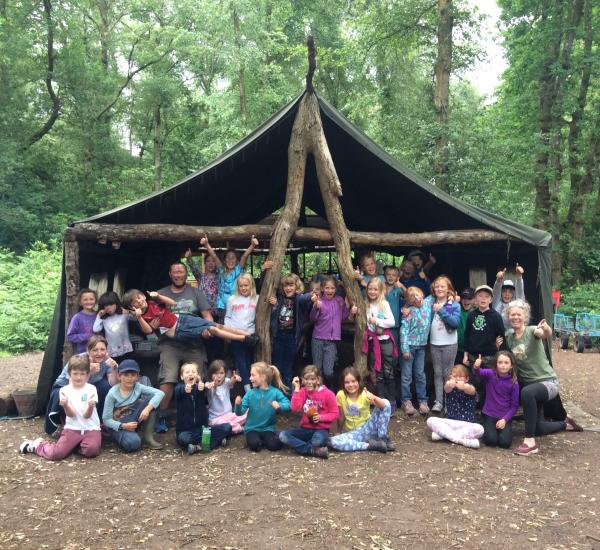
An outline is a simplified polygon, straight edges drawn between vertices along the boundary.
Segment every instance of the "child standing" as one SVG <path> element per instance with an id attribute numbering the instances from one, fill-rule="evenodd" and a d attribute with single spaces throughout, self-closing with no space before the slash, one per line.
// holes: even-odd
<path id="1" fill-rule="evenodd" d="M 190 455 L 202 450 L 201 444 L 202 428 L 209 425 L 207 406 L 207 401 L 204 390 L 205 386 L 200 377 L 197 363 L 186 363 L 181 366 L 180 375 L 181 382 L 174 387 L 174 395 L 177 405 L 176 434 L 176 440 L 179 445 L 185 448 Z M 210 448 L 213 449 L 225 444 L 232 431 L 232 426 L 228 423 L 221 423 L 211 428 Z"/>
<path id="2" fill-rule="evenodd" d="M 419 403 L 419 413 L 425 415 L 429 413 L 428 400 L 424 367 L 425 351 L 430 331 L 432 310 L 431 305 L 424 305 L 424 295 L 419 287 L 411 287 L 406 290 L 407 300 L 407 310 L 402 320 L 401 331 L 401 349 L 402 353 L 401 366 L 402 408 L 405 413 L 410 416 L 414 415 L 416 411 L 412 403 L 411 385 L 414 377 L 415 382 L 416 396 Z"/>
<path id="3" fill-rule="evenodd" d="M 126 359 L 118 367 L 119 383 L 112 387 L 107 395 L 102 418 L 103 422 L 108 429 L 111 437 L 116 443 L 119 448 L 125 452 L 133 452 L 140 449 L 142 441 L 151 449 L 161 449 L 163 445 L 155 441 L 153 434 L 156 421 L 157 411 L 165 392 L 139 383 L 140 368 L 136 361 L 131 359 Z M 142 436 L 138 435 L 137 430 L 143 424 Z"/>
<path id="4" fill-rule="evenodd" d="M 516 365 L 513 355 L 507 351 L 497 352 L 494 369 L 480 369 L 482 361 L 481 356 L 475 361 L 473 367 L 475 374 L 483 379 L 486 387 L 486 399 L 482 411 L 485 416 L 483 420 L 484 432 L 484 441 L 488 446 L 506 448 L 510 448 L 512 441 L 512 419 L 518 408 L 520 396 L 517 378 Z"/>
<path id="5" fill-rule="evenodd" d="M 358 282 L 363 293 L 365 292 L 368 284 L 372 279 L 376 278 L 384 281 L 384 275 L 377 275 L 377 267 L 376 258 L 372 255 L 366 255 L 362 257 L 360 264 L 362 272 L 357 267 L 354 273 L 354 277 Z"/>
<path id="6" fill-rule="evenodd" d="M 492 308 L 502 316 L 506 331 L 510 328 L 510 323 L 505 312 L 510 302 L 516 299 L 525 300 L 523 273 L 524 275 L 524 270 L 517 262 L 515 270 L 516 274 L 515 282 L 505 278 L 507 267 L 497 273 L 493 289 Z"/>
<path id="7" fill-rule="evenodd" d="M 432 432 L 432 441 L 439 441 L 443 439 L 471 448 L 479 448 L 479 438 L 483 435 L 484 429 L 481 425 L 475 422 L 475 415 L 476 391 L 474 386 L 469 383 L 469 373 L 465 365 L 454 365 L 449 378 L 444 387 L 446 394 L 446 418 L 433 417 L 427 418 L 427 425 Z"/>
<path id="8" fill-rule="evenodd" d="M 284 393 L 288 390 L 282 383 L 279 371 L 275 366 L 262 362 L 252 364 L 250 372 L 250 378 L 252 385 L 252 389 L 244 395 L 243 400 L 240 395 L 236 399 L 236 414 L 241 415 L 248 413 L 245 428 L 246 441 L 249 449 L 254 452 L 258 452 L 264 447 L 271 451 L 279 450 L 282 445 L 276 433 L 276 415 L 278 411 L 290 411 L 290 402 Z"/>
<path id="9" fill-rule="evenodd" d="M 475 299 L 475 288 L 467 287 L 460 293 L 460 318 L 459 325 L 457 328 L 457 346 L 458 344 L 457 355 L 455 360 L 455 364 L 459 364 L 463 361 L 465 347 L 464 346 L 464 336 L 466 327 L 466 323 L 468 315 L 474 307 Z"/>
<path id="10" fill-rule="evenodd" d="M 133 349 L 129 336 L 129 329 L 128 324 L 130 319 L 135 319 L 130 313 L 124 313 L 118 295 L 112 291 L 108 291 L 100 296 L 98 303 L 99 310 L 93 326 L 93 331 L 97 333 L 103 330 L 108 344 L 108 352 L 109 356 L 119 362 L 127 358 Z"/>
<path id="11" fill-rule="evenodd" d="M 66 416 L 65 426 L 57 442 L 55 443 L 46 442 L 41 439 L 23 442 L 20 447 L 20 453 L 35 453 L 39 456 L 48 460 L 61 460 L 65 458 L 78 448 L 80 454 L 86 457 L 94 457 L 99 455 L 101 447 L 101 440 L 100 423 L 96 408 L 98 397 L 96 388 L 88 382 L 90 375 L 90 362 L 88 357 L 84 355 L 80 355 L 70 358 L 68 365 L 69 383 L 60 389 L 59 404 L 64 409 Z"/>
<path id="12" fill-rule="evenodd" d="M 235 250 L 229 248 L 225 253 L 223 263 L 219 258 L 209 243 L 207 235 L 200 240 L 201 246 L 206 246 L 208 255 L 215 261 L 217 268 L 217 272 L 219 279 L 219 286 L 216 303 L 217 313 L 220 322 L 224 319 L 228 300 L 233 294 L 236 287 L 236 279 L 244 272 L 247 260 L 254 249 L 259 243 L 253 234 L 250 240 L 250 245 L 243 253 L 239 261 Z"/>
<path id="13" fill-rule="evenodd" d="M 232 408 L 230 391 L 236 383 L 242 381 L 241 377 L 234 372 L 231 378 L 226 377 L 225 361 L 217 359 L 210 364 L 208 371 L 208 377 L 209 381 L 204 385 L 209 406 L 209 426 L 213 426 L 221 424 L 231 424 L 231 429 L 233 434 L 238 434 L 243 432 L 243 426 L 246 420 L 246 416 L 239 417 L 234 413 Z"/>
<path id="14" fill-rule="evenodd" d="M 326 445 L 332 423 L 338 418 L 339 412 L 335 395 L 327 388 L 321 384 L 320 370 L 314 365 L 307 365 L 302 372 L 302 389 L 300 385 L 300 381 L 297 376 L 292 381 L 294 389 L 291 401 L 291 409 L 295 412 L 302 412 L 300 427 L 283 431 L 279 434 L 279 438 L 282 443 L 291 447 L 298 453 L 328 459 L 328 450 Z"/>
<path id="15" fill-rule="evenodd" d="M 315 365 L 323 372 L 326 381 L 330 384 L 333 378 L 335 362 L 337 358 L 337 342 L 341 340 L 341 325 L 344 320 L 356 314 L 357 310 L 356 306 L 349 307 L 344 298 L 336 295 L 337 283 L 335 277 L 327 276 L 322 279 L 322 295 L 312 294 L 311 299 L 313 303 L 313 307 L 310 313 L 310 318 L 314 323 L 312 339 L 312 354 Z"/>
<path id="16" fill-rule="evenodd" d="M 250 381 L 249 376 L 250 366 L 253 360 L 253 342 L 259 338 L 255 335 L 255 323 L 256 307 L 258 299 L 256 292 L 254 280 L 250 274 L 244 272 L 237 278 L 235 294 L 228 299 L 224 323 L 226 328 L 236 330 L 251 335 L 255 340 L 232 342 L 231 349 L 236 369 L 240 372 L 244 386 L 245 391 L 250 391 Z"/>
<path id="17" fill-rule="evenodd" d="M 387 435 L 387 431 L 391 413 L 391 409 L 389 401 L 376 396 L 369 392 L 363 387 L 358 369 L 354 367 L 349 367 L 343 370 L 343 389 L 337 393 L 336 398 L 339 410 L 338 424 L 346 432 L 330 438 L 329 443 L 332 448 L 339 451 L 374 451 L 384 452 L 395 450 Z M 371 413 L 371 405 L 375 406 Z"/>
<path id="18" fill-rule="evenodd" d="M 395 403 L 394 359 L 398 356 L 397 345 L 390 330 L 395 321 L 391 308 L 385 297 L 385 285 L 380 279 L 375 278 L 370 280 L 367 286 L 367 312 L 367 325 L 364 336 L 362 351 L 367 354 L 368 369 L 374 376 L 379 397 Z"/>
<path id="19" fill-rule="evenodd" d="M 73 344 L 75 354 L 85 353 L 88 339 L 93 335 L 93 328 L 96 317 L 95 309 L 97 298 L 96 292 L 88 288 L 85 288 L 80 290 L 77 296 L 77 302 L 81 310 L 73 316 L 70 322 L 67 330 L 66 339 Z"/>

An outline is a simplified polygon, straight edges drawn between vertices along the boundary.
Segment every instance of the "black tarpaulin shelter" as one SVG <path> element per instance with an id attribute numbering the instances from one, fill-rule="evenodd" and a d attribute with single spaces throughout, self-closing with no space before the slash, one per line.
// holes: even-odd
<path id="1" fill-rule="evenodd" d="M 551 237 L 548 233 L 504 218 L 463 202 L 436 188 L 388 154 L 323 98 L 318 97 L 326 139 L 343 189 L 343 195 L 340 199 L 346 224 L 351 231 L 398 233 L 490 229 L 506 235 L 506 240 L 447 245 L 442 242 L 427 248 L 436 255 L 438 272 L 448 274 L 459 289 L 469 284 L 469 267 L 483 268 L 490 283 L 499 269 L 517 262 L 525 267 L 526 296 L 531 303 L 534 316 L 551 318 Z M 170 187 L 129 204 L 71 224 L 72 228 L 84 222 L 99 224 L 175 224 L 195 226 L 235 226 L 258 223 L 284 205 L 288 165 L 287 148 L 302 93 L 249 135 L 214 161 Z M 77 249 L 80 286 L 86 286 L 90 274 L 100 271 L 115 273 L 118 269 L 127 271 L 126 287 L 155 288 L 167 284 L 167 265 L 195 242 L 153 242 L 132 240 L 113 247 L 105 242 L 81 241 Z M 44 404 L 52 382 L 61 368 L 66 323 L 68 315 L 67 290 L 74 285 L 67 277 L 63 258 L 63 275 L 51 330 L 38 385 L 39 403 Z M 322 217 L 325 213 L 314 166 L 309 157 L 305 180 L 303 204 Z M 406 253 L 412 246 L 388 249 L 396 254 Z"/>

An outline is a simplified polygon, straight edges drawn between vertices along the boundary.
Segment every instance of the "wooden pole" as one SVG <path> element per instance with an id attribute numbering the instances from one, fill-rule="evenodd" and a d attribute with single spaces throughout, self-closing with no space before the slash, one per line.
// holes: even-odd
<path id="1" fill-rule="evenodd" d="M 64 249 L 65 276 L 66 282 L 65 332 L 65 335 L 73 315 L 78 311 L 79 305 L 77 302 L 77 295 L 80 289 L 79 254 L 79 244 L 72 234 L 65 232 Z M 63 348 L 63 360 L 65 364 L 73 354 L 73 346 L 65 340 Z"/>
<path id="2" fill-rule="evenodd" d="M 274 230 L 274 226 L 256 224 L 224 227 L 212 226 L 192 226 L 168 224 L 107 224 L 82 222 L 66 230 L 66 233 L 81 241 L 95 241 L 106 245 L 109 241 L 126 242 L 157 241 L 179 242 L 197 241 L 207 233 L 213 242 L 238 240 L 245 243 L 249 235 L 255 234 L 258 239 L 269 239 Z M 484 229 L 475 229 L 471 230 L 449 230 L 415 233 L 389 233 L 348 231 L 350 241 L 353 245 L 362 246 L 393 247 L 419 247 L 452 244 L 461 244 L 513 240 L 509 235 L 500 232 Z M 334 242 L 332 233 L 329 229 L 298 227 L 293 233 L 293 241 L 329 244 Z"/>

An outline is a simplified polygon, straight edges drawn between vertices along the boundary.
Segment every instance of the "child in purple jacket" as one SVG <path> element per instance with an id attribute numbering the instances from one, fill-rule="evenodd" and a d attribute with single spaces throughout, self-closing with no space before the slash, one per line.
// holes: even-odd
<path id="1" fill-rule="evenodd" d="M 314 322 L 314 327 L 312 337 L 312 349 L 313 361 L 324 375 L 326 385 L 330 387 L 334 373 L 334 367 L 337 356 L 337 346 L 336 342 L 341 340 L 341 327 L 343 320 L 355 315 L 357 311 L 356 304 L 350 307 L 342 297 L 336 295 L 337 283 L 335 277 L 324 277 L 321 282 L 322 296 L 314 293 L 311 298 L 313 305 L 310 315 L 310 320 Z"/>
<path id="2" fill-rule="evenodd" d="M 519 386 L 517 381 L 516 366 L 514 356 L 509 351 L 501 351 L 496 354 L 495 362 L 492 369 L 481 369 L 482 359 L 480 354 L 473 366 L 476 375 L 483 379 L 486 387 L 486 396 L 482 411 L 484 415 L 484 441 L 488 446 L 506 448 L 510 448 L 512 441 L 512 419 L 519 406 Z"/>
<path id="3" fill-rule="evenodd" d="M 85 288 L 80 290 L 77 296 L 77 302 L 81 310 L 73 316 L 69 324 L 66 337 L 67 341 L 73 344 L 74 354 L 86 353 L 88 339 L 94 334 L 93 328 L 96 317 L 95 307 L 97 300 L 97 295 L 95 291 L 88 288 Z"/>

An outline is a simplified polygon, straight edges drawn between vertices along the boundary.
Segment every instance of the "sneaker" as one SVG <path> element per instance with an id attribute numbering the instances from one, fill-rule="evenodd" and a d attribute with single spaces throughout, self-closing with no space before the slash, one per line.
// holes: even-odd
<path id="1" fill-rule="evenodd" d="M 420 403 L 419 404 L 419 408 L 418 410 L 421 415 L 426 415 L 430 413 L 430 409 L 426 402 L 422 402 Z"/>
<path id="2" fill-rule="evenodd" d="M 228 444 L 228 440 L 227 438 L 223 438 L 221 442 L 221 446 L 224 447 L 226 447 Z"/>
<path id="3" fill-rule="evenodd" d="M 201 445 L 188 444 L 187 449 L 188 455 L 192 455 L 196 453 L 201 451 L 202 449 Z"/>
<path id="4" fill-rule="evenodd" d="M 478 439 L 474 438 L 468 438 L 461 440 L 461 444 L 466 447 L 475 449 L 479 449 L 480 447 L 480 443 Z"/>
<path id="5" fill-rule="evenodd" d="M 402 403 L 401 407 L 404 412 L 409 416 L 415 415 L 416 411 L 411 401 L 407 400 Z"/>
<path id="6" fill-rule="evenodd" d="M 19 448 L 20 453 L 25 454 L 30 453 L 34 453 L 39 445 L 43 440 L 42 438 L 38 438 L 34 440 L 27 440 L 22 443 Z"/>
<path id="7" fill-rule="evenodd" d="M 431 437 L 432 441 L 437 442 L 437 441 L 441 441 L 444 438 L 435 432 L 432 432 Z"/>
<path id="8" fill-rule="evenodd" d="M 252 334 L 245 336 L 243 343 L 250 347 L 254 347 L 260 342 L 260 338 L 255 334 Z"/>
<path id="9" fill-rule="evenodd" d="M 514 453 L 521 456 L 527 456 L 532 455 L 538 453 L 539 447 L 536 442 L 533 446 L 529 446 L 524 443 L 523 442 L 520 446 L 515 449 Z"/>
<path id="10" fill-rule="evenodd" d="M 381 440 L 385 442 L 387 450 L 387 452 L 392 452 L 396 450 L 395 446 L 394 445 L 391 441 L 388 436 L 386 436 Z"/>
<path id="11" fill-rule="evenodd" d="M 157 433 L 166 433 L 169 429 L 166 416 L 160 415 L 156 422 L 155 429 L 156 434 Z"/>
<path id="12" fill-rule="evenodd" d="M 441 413 L 443 409 L 443 406 L 440 402 L 436 401 L 435 402 L 432 408 L 431 407 L 431 412 L 437 413 Z"/>
<path id="13" fill-rule="evenodd" d="M 323 446 L 324 447 L 313 447 L 311 451 L 311 455 L 317 457 L 325 459 L 328 459 L 329 455 L 329 452 L 327 447 Z"/>
<path id="14" fill-rule="evenodd" d="M 368 442 L 369 448 L 368 450 L 373 451 L 377 451 L 382 453 L 386 453 L 387 451 L 387 446 L 386 444 L 383 440 L 377 439 L 373 440 L 369 440 Z"/>

